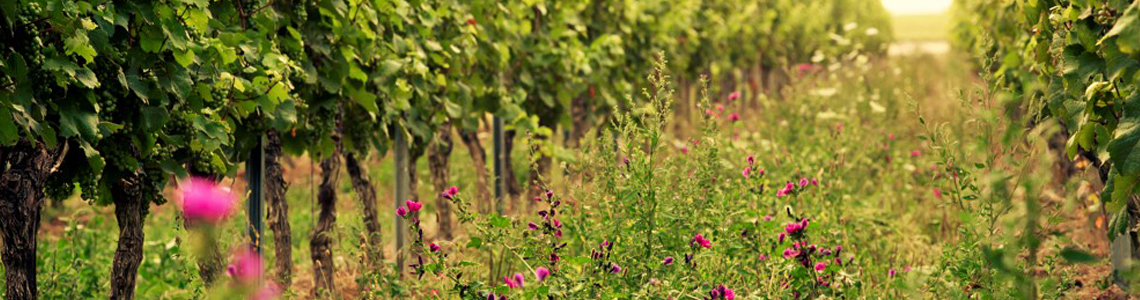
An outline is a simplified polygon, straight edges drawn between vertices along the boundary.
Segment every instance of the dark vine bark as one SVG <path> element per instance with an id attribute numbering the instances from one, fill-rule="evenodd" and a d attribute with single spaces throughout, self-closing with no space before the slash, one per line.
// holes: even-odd
<path id="1" fill-rule="evenodd" d="M 349 152 L 345 156 L 345 163 L 354 190 L 362 204 L 364 224 L 366 228 L 366 261 L 374 267 L 382 265 L 383 255 L 382 232 L 382 228 L 379 222 L 378 207 L 375 188 L 372 184 L 368 175 L 362 168 L 362 165 L 354 153 Z"/>
<path id="2" fill-rule="evenodd" d="M 435 139 L 429 150 L 429 167 L 431 170 L 433 183 L 436 191 L 444 191 L 448 188 L 449 170 L 449 160 L 453 147 L 453 143 L 451 133 L 451 127 L 449 123 L 443 123 L 437 131 Z M 447 240 L 452 240 L 454 236 L 452 225 L 450 203 L 448 200 L 442 197 L 433 197 L 436 199 L 438 228 L 438 236 Z"/>
<path id="3" fill-rule="evenodd" d="M 317 223 L 312 234 L 310 244 L 315 284 L 313 293 L 318 297 L 323 297 L 334 291 L 334 282 L 335 268 L 331 251 L 332 231 L 335 226 L 336 216 L 336 189 L 340 174 L 340 147 L 338 146 L 331 155 L 320 162 L 322 180 L 318 192 L 317 200 L 320 210 Z"/>
<path id="4" fill-rule="evenodd" d="M 594 88 L 590 86 L 590 92 L 585 95 L 574 98 L 571 103 L 571 115 L 572 127 L 570 130 L 570 134 L 566 142 L 569 147 L 575 149 L 579 148 L 581 140 L 589 129 L 587 122 L 591 111 L 591 101 L 595 96 Z"/>
<path id="5" fill-rule="evenodd" d="M 338 108 L 333 132 L 331 137 L 335 145 L 333 152 L 320 162 L 322 180 L 319 189 L 317 200 L 320 210 L 317 223 L 313 230 L 310 243 L 311 255 L 313 262 L 314 284 L 313 295 L 318 298 L 326 298 L 336 292 L 334 283 L 335 269 L 331 247 L 333 230 L 336 222 L 336 189 L 338 185 L 340 175 L 341 157 L 342 153 L 341 132 L 343 116 Z"/>
<path id="6" fill-rule="evenodd" d="M 117 300 L 126 300 L 133 299 L 137 280 L 137 272 L 143 258 L 144 230 L 143 232 L 144 221 L 149 209 L 149 201 L 143 196 L 143 187 L 147 179 L 143 174 L 131 173 L 123 176 L 112 188 L 112 195 L 114 199 L 115 213 L 119 228 L 119 239 L 112 266 L 110 299 Z"/>
<path id="7" fill-rule="evenodd" d="M 49 151 L 42 143 L 23 140 L 14 145 L 0 148 L 0 230 L 3 242 L 2 258 L 5 268 L 6 292 L 3 298 L 16 300 L 37 299 L 36 262 L 37 234 L 44 198 L 44 185 L 59 159 L 65 155 L 66 145 Z"/>
<path id="8" fill-rule="evenodd" d="M 279 132 L 270 130 L 267 134 L 267 144 L 265 148 L 265 175 L 266 199 L 268 203 L 267 216 L 267 224 L 273 233 L 275 257 L 275 280 L 283 290 L 287 290 L 292 280 L 292 268 L 291 229 L 288 216 L 289 210 L 286 195 L 289 185 L 283 178 L 283 169 L 281 163 L 283 157 L 282 148 Z"/>
<path id="9" fill-rule="evenodd" d="M 476 198 L 479 204 L 480 211 L 483 213 L 488 213 L 494 210 L 492 204 L 490 195 L 486 162 L 486 153 L 475 131 L 471 130 L 459 129 L 459 135 L 460 139 L 467 147 L 472 160 L 476 175 Z"/>
<path id="10" fill-rule="evenodd" d="M 514 170 L 511 155 L 514 143 L 514 138 L 516 134 L 516 130 L 504 130 L 504 160 L 503 181 L 505 182 L 506 190 L 506 198 L 501 201 L 508 201 L 510 210 L 515 212 L 519 196 L 522 192 L 522 189 L 517 180 Z"/>

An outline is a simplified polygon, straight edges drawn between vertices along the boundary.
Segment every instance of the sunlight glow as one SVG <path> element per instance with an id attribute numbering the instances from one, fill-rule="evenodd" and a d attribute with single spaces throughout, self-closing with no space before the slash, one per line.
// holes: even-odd
<path id="1" fill-rule="evenodd" d="M 940 14 L 948 11 L 952 3 L 952 0 L 881 0 L 883 5 L 891 14 L 898 15 Z"/>

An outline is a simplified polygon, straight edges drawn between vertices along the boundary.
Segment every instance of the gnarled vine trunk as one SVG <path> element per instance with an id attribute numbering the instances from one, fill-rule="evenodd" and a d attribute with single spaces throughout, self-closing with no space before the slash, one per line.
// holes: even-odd
<path id="1" fill-rule="evenodd" d="M 52 171 L 54 165 L 58 163 L 58 158 L 63 156 L 63 151 L 56 149 L 50 151 L 41 143 L 23 140 L 12 146 L 0 147 L 0 232 L 3 242 L 2 258 L 5 268 L 6 291 L 4 295 L 4 299 L 36 299 L 38 295 L 36 276 L 36 255 L 37 241 L 36 236 L 39 226 L 39 221 L 44 199 L 44 185 Z"/>
<path id="2" fill-rule="evenodd" d="M 265 149 L 266 199 L 268 203 L 267 215 L 267 223 L 273 234 L 275 257 L 275 274 L 274 278 L 280 288 L 287 290 L 292 280 L 292 268 L 291 229 L 288 216 L 289 212 L 286 194 L 289 184 L 283 179 L 283 169 L 280 161 L 283 157 L 282 148 L 279 132 L 270 130 L 267 134 L 267 144 Z"/>
<path id="3" fill-rule="evenodd" d="M 335 293 L 335 286 L 334 282 L 335 270 L 331 246 L 333 230 L 336 222 L 336 192 L 340 175 L 341 157 L 342 153 L 341 132 L 343 116 L 338 107 L 334 129 L 331 137 L 335 145 L 333 152 L 320 162 L 322 180 L 319 189 L 317 200 L 320 210 L 317 223 L 313 230 L 310 241 L 311 257 L 313 261 L 314 285 L 313 295 L 318 298 L 327 298 Z"/>
<path id="4" fill-rule="evenodd" d="M 110 299 L 117 300 L 126 300 L 133 299 L 137 280 L 137 272 L 143 258 L 144 230 L 143 232 L 144 221 L 149 209 L 149 201 L 143 196 L 143 186 L 147 184 L 145 176 L 135 173 L 124 175 L 112 188 L 112 195 L 114 199 L 115 213 L 119 228 L 119 239 L 112 266 Z"/>
<path id="5" fill-rule="evenodd" d="M 320 210 L 317 223 L 312 234 L 310 244 L 315 284 L 313 294 L 318 297 L 323 297 L 334 291 L 334 282 L 335 268 L 331 251 L 332 236 L 336 218 L 336 190 L 340 174 L 340 150 L 338 146 L 331 155 L 320 162 L 322 174 L 317 199 Z"/>
<path id="6" fill-rule="evenodd" d="M 479 204 L 480 213 L 488 213 L 494 210 L 492 204 L 490 195 L 486 162 L 486 153 L 478 138 L 476 131 L 473 130 L 459 129 L 460 140 L 465 144 L 468 149 L 475 169 L 476 177 L 476 192 L 475 196 Z"/>
<path id="7" fill-rule="evenodd" d="M 443 123 L 437 131 L 434 143 L 429 147 L 429 168 L 431 169 L 433 185 L 436 191 L 444 191 L 448 188 L 449 174 L 449 157 L 453 148 L 453 143 L 451 135 L 451 127 L 450 123 Z M 447 199 L 437 196 L 436 198 L 438 229 L 438 236 L 444 239 L 449 240 L 453 239 L 454 235 L 451 219 L 451 214 L 450 203 Z"/>
<path id="8" fill-rule="evenodd" d="M 357 195 L 362 205 L 363 211 L 363 220 L 367 231 L 365 240 L 367 245 L 365 251 L 368 263 L 374 267 L 381 266 L 383 258 L 382 229 L 379 220 L 378 211 L 378 207 L 375 188 L 372 184 L 368 175 L 363 168 L 355 153 L 349 153 L 345 154 L 345 163 L 353 188 Z"/>

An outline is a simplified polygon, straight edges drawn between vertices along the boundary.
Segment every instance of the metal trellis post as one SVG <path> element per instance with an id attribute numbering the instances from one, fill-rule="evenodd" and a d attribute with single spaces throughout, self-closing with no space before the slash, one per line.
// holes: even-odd
<path id="1" fill-rule="evenodd" d="M 265 170 L 264 155 L 264 136 L 261 136 L 251 150 L 250 155 L 246 163 L 246 172 L 249 192 L 249 196 L 247 200 L 247 213 L 249 220 L 249 232 L 252 244 L 255 250 L 259 253 L 261 252 L 261 239 L 263 231 L 263 224 L 264 208 L 263 204 L 264 194 L 264 174 Z"/>

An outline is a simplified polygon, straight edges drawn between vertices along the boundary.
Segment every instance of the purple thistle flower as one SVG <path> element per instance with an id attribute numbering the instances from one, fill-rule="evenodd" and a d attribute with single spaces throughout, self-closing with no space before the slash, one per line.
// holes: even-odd
<path id="1" fill-rule="evenodd" d="M 673 264 L 674 262 L 674 258 L 670 256 L 671 257 L 666 257 L 663 262 L 664 265 L 668 266 Z"/>
<path id="2" fill-rule="evenodd" d="M 535 276 L 537 281 L 540 282 L 544 281 L 550 274 L 550 270 L 545 267 L 539 267 L 535 269 Z"/>

